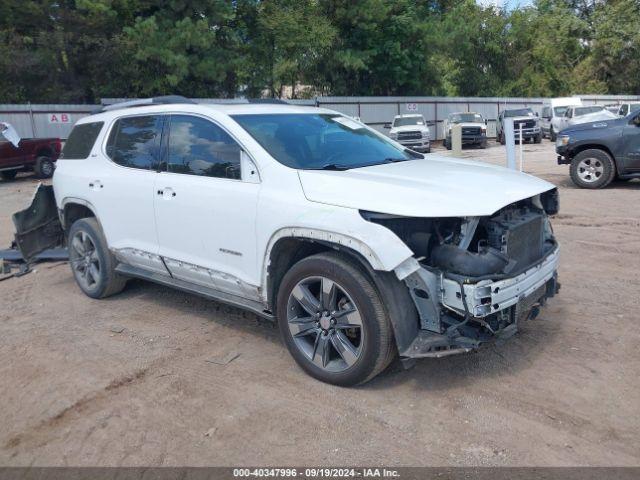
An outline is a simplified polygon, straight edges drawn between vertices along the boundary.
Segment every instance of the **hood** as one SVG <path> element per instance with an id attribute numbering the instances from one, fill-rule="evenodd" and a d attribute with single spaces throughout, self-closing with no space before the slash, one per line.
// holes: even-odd
<path id="1" fill-rule="evenodd" d="M 553 184 L 520 172 L 479 162 L 455 159 L 431 154 L 428 158 L 341 171 L 300 170 L 299 176 L 306 198 L 311 201 L 333 205 L 388 214 L 415 217 L 444 217 L 487 216 L 509 204 L 555 188 Z"/>
<path id="2" fill-rule="evenodd" d="M 534 116 L 530 116 L 526 115 L 528 116 L 507 117 L 510 118 L 511 118 L 515 121 L 533 120 L 537 121 L 539 117 Z"/>
<path id="3" fill-rule="evenodd" d="M 404 125 L 406 126 L 393 127 L 391 128 L 389 133 L 395 133 L 411 131 L 429 131 L 429 128 L 425 125 Z"/>
<path id="4" fill-rule="evenodd" d="M 569 134 L 572 132 L 599 129 L 604 129 L 611 128 L 615 126 L 620 126 L 626 124 L 625 118 L 617 117 L 609 119 L 603 120 L 593 121 L 571 125 L 561 131 L 560 134 Z"/>

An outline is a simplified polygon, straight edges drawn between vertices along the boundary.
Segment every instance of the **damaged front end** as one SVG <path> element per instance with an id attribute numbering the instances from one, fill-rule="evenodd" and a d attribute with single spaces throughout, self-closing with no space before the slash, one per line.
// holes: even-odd
<path id="1" fill-rule="evenodd" d="M 389 228 L 414 251 L 414 257 L 408 259 L 395 270 L 396 276 L 406 284 L 419 314 L 420 326 L 415 337 L 399 346 L 401 358 L 437 357 L 469 351 L 490 340 L 509 337 L 517 331 L 519 322 L 538 316 L 540 306 L 558 292 L 557 270 L 559 251 L 548 216 L 558 212 L 558 191 L 554 189 L 539 195 L 513 203 L 486 217 L 447 218 L 408 218 L 362 211 L 363 218 Z"/>

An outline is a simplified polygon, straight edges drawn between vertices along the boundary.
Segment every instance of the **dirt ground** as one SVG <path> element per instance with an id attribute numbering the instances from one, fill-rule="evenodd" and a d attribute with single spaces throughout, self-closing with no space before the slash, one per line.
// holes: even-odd
<path id="1" fill-rule="evenodd" d="M 562 245 L 560 276 L 562 291 L 509 342 L 466 355 L 421 361 L 407 372 L 397 363 L 364 387 L 345 389 L 322 384 L 305 375 L 293 362 L 271 324 L 238 310 L 148 283 L 132 281 L 124 293 L 106 300 L 91 300 L 78 290 L 67 265 L 39 264 L 36 272 L 0 283 L 0 465 L 198 466 L 211 465 L 380 465 L 486 466 L 640 465 L 640 321 L 640 182 L 617 183 L 602 191 L 579 190 L 571 184 L 566 166 L 556 166 L 553 146 L 547 140 L 541 145 L 525 145 L 526 171 L 553 182 L 561 189 L 561 212 L 552 223 Z M 13 230 L 9 215 L 27 203 L 37 182 L 25 175 L 12 183 L 0 182 L 0 246 L 9 245 Z M 464 156 L 503 163 L 503 148 L 493 145 L 487 150 L 465 151 Z M 236 358 L 225 365 L 213 363 L 227 356 Z"/>

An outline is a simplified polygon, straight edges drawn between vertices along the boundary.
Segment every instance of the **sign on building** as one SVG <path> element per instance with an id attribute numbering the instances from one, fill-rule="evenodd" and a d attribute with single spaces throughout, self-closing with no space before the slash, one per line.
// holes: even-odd
<path id="1" fill-rule="evenodd" d="M 52 113 L 48 115 L 48 119 L 49 123 L 58 124 L 67 124 L 71 123 L 70 114 L 66 113 Z"/>
<path id="2" fill-rule="evenodd" d="M 411 112 L 419 110 L 418 109 L 418 107 L 416 103 L 407 103 L 406 106 L 406 110 Z"/>

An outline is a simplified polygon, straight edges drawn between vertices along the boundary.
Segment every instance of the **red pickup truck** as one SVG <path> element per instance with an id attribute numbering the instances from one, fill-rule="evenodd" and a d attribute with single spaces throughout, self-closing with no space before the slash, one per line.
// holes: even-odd
<path id="1" fill-rule="evenodd" d="M 26 138 L 16 138 L 15 130 L 7 124 L 0 122 L 0 176 L 5 180 L 11 180 L 15 178 L 18 172 L 25 171 L 34 171 L 39 178 L 48 178 L 52 176 L 54 171 L 54 164 L 60 155 L 62 145 L 60 138 L 40 138 L 36 139 Z M 19 146 L 13 146 L 17 139 Z M 13 131 L 14 135 L 12 137 L 8 132 Z M 5 139 L 8 137 L 12 140 L 10 141 Z"/>

